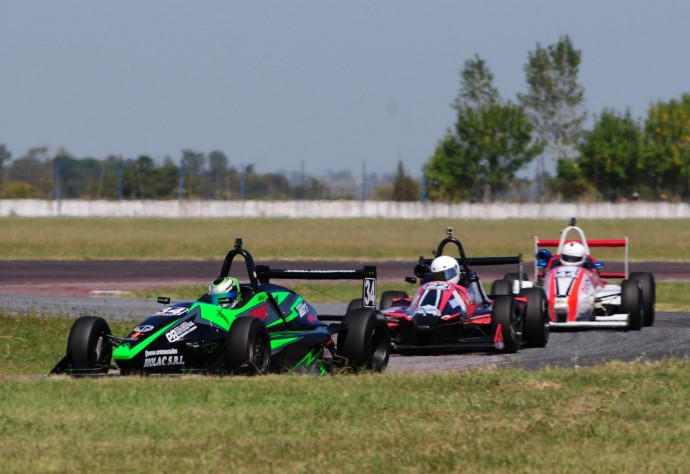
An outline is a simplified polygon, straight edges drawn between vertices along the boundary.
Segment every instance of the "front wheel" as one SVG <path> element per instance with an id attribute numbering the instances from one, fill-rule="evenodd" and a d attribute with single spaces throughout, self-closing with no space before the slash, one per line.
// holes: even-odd
<path id="1" fill-rule="evenodd" d="M 252 317 L 240 317 L 233 322 L 228 332 L 226 343 L 225 366 L 227 373 L 232 374 L 259 375 L 268 373 L 271 359 L 270 335 L 262 322 Z"/>
<path id="2" fill-rule="evenodd" d="M 636 280 L 640 287 L 642 295 L 643 326 L 648 327 L 652 326 L 654 324 L 655 316 L 655 280 L 653 274 L 648 272 L 632 272 L 629 277 L 630 280 Z"/>
<path id="3" fill-rule="evenodd" d="M 390 345 L 391 341 L 389 329 L 383 317 L 378 311 L 367 308 L 357 308 L 347 313 L 344 317 L 342 322 L 347 328 L 338 334 L 337 341 L 337 354 L 347 360 L 347 368 L 355 372 L 366 371 L 382 372 L 387 366 L 390 354 Z"/>
<path id="4" fill-rule="evenodd" d="M 622 281 L 621 290 L 621 312 L 629 314 L 629 329 L 634 330 L 639 330 L 642 328 L 643 322 L 642 293 L 637 280 L 632 280 L 628 279 Z"/>
<path id="5" fill-rule="evenodd" d="M 492 335 L 496 339 L 502 339 L 503 346 L 503 350 L 508 353 L 514 353 L 518 351 L 522 341 L 522 319 L 520 309 L 516 304 L 513 296 L 499 296 L 494 300 L 492 312 Z"/>
<path id="6" fill-rule="evenodd" d="M 529 345 L 533 347 L 544 347 L 547 345 L 550 333 L 550 324 L 547 307 L 547 298 L 543 288 L 528 288 L 522 290 L 520 296 L 527 298 L 527 307 L 525 312 L 524 327 L 524 338 Z"/>
<path id="7" fill-rule="evenodd" d="M 103 318 L 92 316 L 84 316 L 77 319 L 72 326 L 68 339 L 67 348 L 67 354 L 71 354 L 71 368 L 75 370 L 80 370 L 99 371 L 103 373 L 107 373 L 109 369 L 112 355 L 112 347 L 106 337 L 112 334 L 108 324 Z"/>
<path id="8" fill-rule="evenodd" d="M 388 291 L 384 291 L 381 296 L 379 308 L 381 310 L 387 309 L 393 306 L 395 300 L 404 298 L 408 298 L 408 294 L 403 291 L 390 290 Z"/>

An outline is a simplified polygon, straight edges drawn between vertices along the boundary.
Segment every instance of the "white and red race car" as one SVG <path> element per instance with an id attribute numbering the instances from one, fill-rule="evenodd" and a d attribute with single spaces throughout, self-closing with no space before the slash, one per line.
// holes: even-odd
<path id="1" fill-rule="evenodd" d="M 583 231 L 573 218 L 557 240 L 540 239 L 535 235 L 535 278 L 536 286 L 542 286 L 547 296 L 551 328 L 620 328 L 636 330 L 653 325 L 655 316 L 655 280 L 653 274 L 648 272 L 636 272 L 628 273 L 629 263 L 629 239 L 587 240 Z M 590 247 L 617 247 L 624 248 L 624 272 L 603 272 L 604 263 L 595 259 L 590 253 Z M 575 241 L 584 247 L 582 257 L 576 264 L 567 262 L 568 246 L 573 247 Z M 513 283 L 522 288 L 535 285 L 527 280 Z M 556 255 L 552 255 L 545 247 L 557 247 Z M 621 280 L 619 284 L 609 284 L 608 279 Z"/>

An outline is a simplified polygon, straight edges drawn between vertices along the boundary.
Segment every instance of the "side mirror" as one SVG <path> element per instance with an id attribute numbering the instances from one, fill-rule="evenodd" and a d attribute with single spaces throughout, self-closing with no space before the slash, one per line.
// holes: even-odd
<path id="1" fill-rule="evenodd" d="M 417 279 L 416 277 L 405 277 L 404 281 L 408 283 L 415 284 L 416 284 L 418 280 Z"/>
<path id="2" fill-rule="evenodd" d="M 541 249 L 536 253 L 537 265 L 539 267 L 547 267 L 549 262 L 553 256 L 549 250 L 545 249 Z"/>
<path id="3" fill-rule="evenodd" d="M 423 263 L 418 263 L 414 268 L 413 272 L 416 277 L 419 278 L 423 278 L 425 274 L 427 274 L 431 273 L 431 270 L 429 266 Z"/>
<path id="4" fill-rule="evenodd" d="M 157 298 L 157 302 L 160 304 L 166 305 L 170 304 L 170 300 L 171 301 L 169 297 L 160 296 L 158 297 Z"/>

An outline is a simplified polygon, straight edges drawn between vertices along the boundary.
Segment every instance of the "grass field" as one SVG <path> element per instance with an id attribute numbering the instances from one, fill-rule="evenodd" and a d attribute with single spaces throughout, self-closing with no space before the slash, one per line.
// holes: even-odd
<path id="1" fill-rule="evenodd" d="M 643 360 L 633 363 L 612 363 L 594 368 L 526 370 L 489 368 L 458 373 L 337 375 L 323 378 L 293 375 L 257 377 L 172 377 L 77 379 L 62 377 L 0 380 L 0 454 L 3 472 L 250 472 L 313 472 L 335 469 L 340 472 L 578 472 L 687 472 L 687 441 L 690 437 L 690 361 L 671 360 L 651 363 Z M 0 317 L 0 373 L 46 373 L 64 352 L 65 336 L 72 321 L 53 319 Z"/>
<path id="2" fill-rule="evenodd" d="M 11 218 L 1 218 L 0 223 L 0 260 L 18 259 L 220 259 L 232 246 L 235 238 L 242 237 L 246 246 L 258 259 L 360 259 L 364 261 L 387 259 L 413 259 L 420 255 L 431 256 L 431 252 L 445 235 L 446 226 L 452 226 L 469 256 L 506 255 L 524 254 L 526 260 L 533 259 L 535 234 L 542 238 L 557 238 L 567 223 L 551 220 L 458 221 L 454 220 L 343 219 L 144 219 Z M 609 239 L 629 237 L 631 260 L 690 260 L 690 220 L 583 220 L 579 222 L 589 239 Z M 599 249 L 597 258 L 622 260 L 622 251 L 617 249 Z"/>

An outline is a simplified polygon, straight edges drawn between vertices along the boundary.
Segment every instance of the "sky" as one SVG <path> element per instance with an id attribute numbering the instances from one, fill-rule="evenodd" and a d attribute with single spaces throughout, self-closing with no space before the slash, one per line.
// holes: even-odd
<path id="1" fill-rule="evenodd" d="M 228 156 L 231 167 L 251 164 L 261 173 L 298 171 L 317 176 L 333 172 L 394 174 L 400 161 L 409 175 L 418 176 L 444 134 L 455 124 L 455 114 L 451 106 L 459 91 L 460 72 L 465 62 L 479 54 L 494 75 L 494 83 L 503 99 L 515 101 L 526 89 L 524 69 L 530 51 L 554 44 L 565 34 L 582 53 L 579 80 L 585 90 L 585 107 L 591 119 L 607 108 L 643 119 L 652 103 L 673 100 L 690 91 L 690 2 L 683 0 L 481 0 L 242 0 L 1 0 L 0 13 L 0 140 L 16 160 L 33 147 L 63 148 L 76 158 L 147 155 L 161 161 L 167 156 L 179 163 L 183 148 L 205 153 L 219 149 Z"/>

